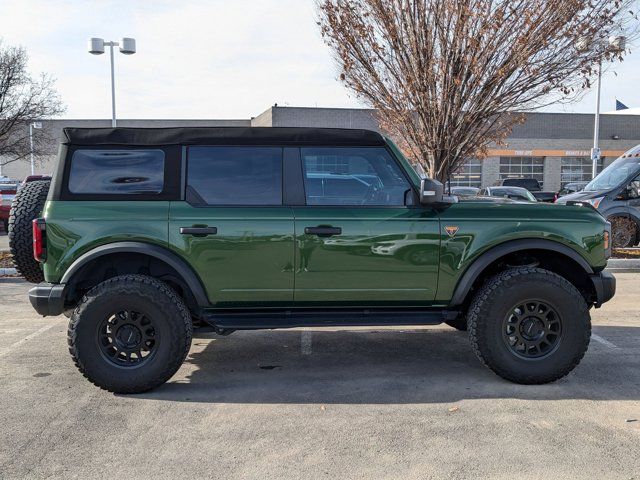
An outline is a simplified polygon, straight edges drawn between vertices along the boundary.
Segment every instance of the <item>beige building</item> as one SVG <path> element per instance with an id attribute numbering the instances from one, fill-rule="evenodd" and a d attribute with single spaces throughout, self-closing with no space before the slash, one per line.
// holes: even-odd
<path id="1" fill-rule="evenodd" d="M 542 182 L 545 190 L 558 191 L 565 183 L 590 180 L 592 167 L 589 156 L 592 142 L 594 116 L 589 114 L 549 113 L 529 113 L 524 124 L 515 127 L 504 148 L 490 150 L 489 157 L 483 160 L 470 159 L 460 172 L 452 177 L 452 185 L 486 186 L 496 184 L 508 177 L 533 177 Z M 307 127 L 326 127 L 380 129 L 373 110 L 363 109 L 309 108 L 272 106 L 258 116 L 248 119 L 226 120 L 118 120 L 118 126 L 127 127 L 216 126 Z M 601 115 L 600 143 L 604 167 L 631 147 L 640 144 L 640 115 L 627 115 L 619 113 Z M 61 138 L 63 127 L 110 127 L 110 120 L 62 120 L 43 121 L 43 127 L 51 138 Z M 30 165 L 28 160 L 2 164 L 1 174 L 17 179 L 23 178 L 30 173 Z M 57 144 L 52 142 L 50 152 L 36 160 L 36 173 L 49 174 L 53 171 L 56 159 Z"/>

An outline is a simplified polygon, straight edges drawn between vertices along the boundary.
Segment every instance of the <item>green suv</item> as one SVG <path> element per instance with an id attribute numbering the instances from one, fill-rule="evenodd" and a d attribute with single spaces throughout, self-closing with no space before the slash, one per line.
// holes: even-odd
<path id="1" fill-rule="evenodd" d="M 42 281 L 29 292 L 30 301 L 40 315 L 69 315 L 68 345 L 77 367 L 93 384 L 113 392 L 129 393 L 146 391 L 167 381 L 179 368 L 190 348 L 193 325 L 208 325 L 223 335 L 241 329 L 370 325 L 436 325 L 444 322 L 469 334 L 471 346 L 482 362 L 503 378 L 523 384 L 549 383 L 569 373 L 580 361 L 588 347 L 591 332 L 589 308 L 601 306 L 615 294 L 615 278 L 604 270 L 610 253 L 610 226 L 596 210 L 583 204 L 557 206 L 488 198 L 461 199 L 443 194 L 442 183 L 420 177 L 390 140 L 366 130 L 285 128 L 242 128 L 66 129 L 52 186 L 40 181 L 26 186 L 15 203 L 12 225 L 17 267 L 32 281 Z M 19 247 L 32 239 L 34 256 L 27 259 Z M 24 227 L 31 219 L 36 217 L 28 236 Z"/>

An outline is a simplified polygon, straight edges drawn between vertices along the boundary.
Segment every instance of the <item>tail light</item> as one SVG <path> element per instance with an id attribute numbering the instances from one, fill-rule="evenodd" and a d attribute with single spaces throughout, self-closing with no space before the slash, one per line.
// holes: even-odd
<path id="1" fill-rule="evenodd" d="M 604 244 L 605 256 L 608 260 L 610 258 L 612 253 L 611 232 L 611 224 L 608 222 L 606 222 L 605 230 L 603 236 Z"/>
<path id="2" fill-rule="evenodd" d="M 44 218 L 39 218 L 32 221 L 33 241 L 33 255 L 35 260 L 39 262 L 44 262 L 46 259 L 46 224 Z"/>

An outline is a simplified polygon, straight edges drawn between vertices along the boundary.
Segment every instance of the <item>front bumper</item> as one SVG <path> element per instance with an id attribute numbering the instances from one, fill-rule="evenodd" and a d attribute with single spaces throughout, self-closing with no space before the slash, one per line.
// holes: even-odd
<path id="1" fill-rule="evenodd" d="M 38 285 L 29 290 L 29 300 L 36 311 L 43 316 L 56 316 L 62 314 L 64 311 L 64 304 L 65 296 L 64 294 L 65 284 L 38 283 Z"/>
<path id="2" fill-rule="evenodd" d="M 616 278 L 609 272 L 605 270 L 597 274 L 590 275 L 592 281 L 594 285 L 596 293 L 596 300 L 594 305 L 597 309 L 603 304 L 611 299 L 615 295 L 616 289 Z"/>

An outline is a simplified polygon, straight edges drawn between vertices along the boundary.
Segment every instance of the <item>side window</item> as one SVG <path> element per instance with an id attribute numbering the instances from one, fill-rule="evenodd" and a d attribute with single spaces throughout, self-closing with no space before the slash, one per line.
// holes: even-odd
<path id="1" fill-rule="evenodd" d="M 396 162 L 384 148 L 375 147 L 351 148 L 301 148 L 303 166 L 306 201 L 307 205 L 346 206 L 405 206 L 405 193 L 411 188 Z"/>
<path id="2" fill-rule="evenodd" d="M 187 186 L 186 197 L 189 203 L 200 205 L 282 205 L 282 148 L 276 147 L 189 147 L 187 157 Z"/>
<path id="3" fill-rule="evenodd" d="M 629 185 L 628 190 L 628 198 L 635 199 L 640 198 L 640 176 L 636 176 L 638 177 L 634 178 Z"/>
<path id="4" fill-rule="evenodd" d="M 103 150 L 80 149 L 75 151 L 72 157 L 69 173 L 68 189 L 71 194 L 96 194 L 119 195 L 142 194 L 158 194 L 162 192 L 164 185 L 164 168 L 165 158 L 163 150 Z"/>

